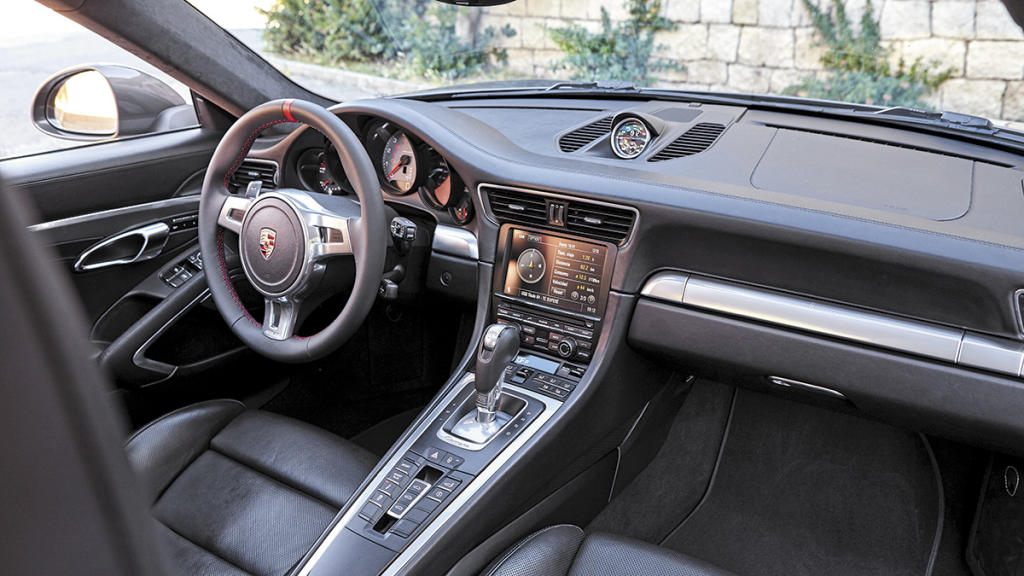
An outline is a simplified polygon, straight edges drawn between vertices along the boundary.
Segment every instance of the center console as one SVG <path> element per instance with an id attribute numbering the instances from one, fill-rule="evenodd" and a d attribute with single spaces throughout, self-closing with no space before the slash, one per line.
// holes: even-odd
<path id="1" fill-rule="evenodd" d="M 395 574 L 485 486 L 519 450 L 553 418 L 581 384 L 598 344 L 616 252 L 616 246 L 563 234 L 504 224 L 500 230 L 486 327 L 480 337 L 475 360 L 426 411 L 332 529 L 298 573 Z"/>

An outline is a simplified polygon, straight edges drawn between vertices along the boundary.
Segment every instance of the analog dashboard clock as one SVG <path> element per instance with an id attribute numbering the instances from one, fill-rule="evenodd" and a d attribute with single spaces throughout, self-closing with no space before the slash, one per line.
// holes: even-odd
<path id="1" fill-rule="evenodd" d="M 612 132 L 611 143 L 613 151 L 619 158 L 628 159 L 636 158 L 645 150 L 651 139 L 651 131 L 645 122 L 635 117 L 628 117 L 617 123 Z"/>

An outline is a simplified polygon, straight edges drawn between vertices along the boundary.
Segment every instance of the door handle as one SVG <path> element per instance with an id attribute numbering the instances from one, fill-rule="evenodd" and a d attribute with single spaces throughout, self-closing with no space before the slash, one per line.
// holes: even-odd
<path id="1" fill-rule="evenodd" d="M 158 222 L 112 236 L 86 249 L 78 258 L 74 265 L 74 272 L 82 272 L 100 269 L 112 266 L 123 265 L 149 260 L 160 254 L 166 244 L 171 229 L 166 223 Z"/>

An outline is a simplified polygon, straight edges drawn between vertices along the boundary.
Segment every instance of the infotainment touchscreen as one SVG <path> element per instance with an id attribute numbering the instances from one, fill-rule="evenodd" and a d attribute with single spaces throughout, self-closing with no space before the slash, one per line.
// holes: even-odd
<path id="1" fill-rule="evenodd" d="M 606 262 L 608 249 L 604 246 L 548 234 L 512 229 L 503 294 L 526 299 L 573 312 L 597 316 L 603 310 L 610 280 L 610 264 Z"/>

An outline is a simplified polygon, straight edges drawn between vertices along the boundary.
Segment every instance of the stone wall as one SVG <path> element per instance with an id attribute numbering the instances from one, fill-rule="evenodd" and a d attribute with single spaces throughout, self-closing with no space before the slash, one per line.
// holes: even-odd
<path id="1" fill-rule="evenodd" d="M 676 30 L 659 34 L 659 42 L 664 45 L 663 55 L 681 61 L 688 69 L 683 72 L 661 72 L 658 79 L 663 86 L 762 93 L 775 93 L 821 70 L 820 58 L 823 51 L 802 0 L 663 0 L 663 14 L 677 24 Z M 921 55 L 955 71 L 953 77 L 926 99 L 933 107 L 1011 120 L 1024 120 L 1024 35 L 999 0 L 874 0 L 875 16 L 879 18 L 884 45 L 891 46 L 894 63 L 902 57 L 909 63 Z M 602 4 L 614 20 L 627 18 L 623 0 L 522 0 L 487 9 L 481 20 L 482 26 L 511 24 L 519 34 L 504 41 L 511 71 L 529 76 L 554 77 L 551 66 L 560 56 L 547 31 L 570 21 L 598 30 Z M 859 22 L 866 0 L 846 0 L 852 21 Z"/>

